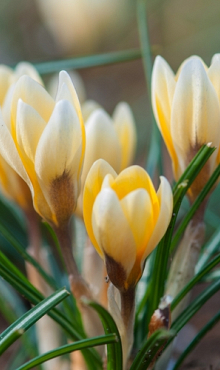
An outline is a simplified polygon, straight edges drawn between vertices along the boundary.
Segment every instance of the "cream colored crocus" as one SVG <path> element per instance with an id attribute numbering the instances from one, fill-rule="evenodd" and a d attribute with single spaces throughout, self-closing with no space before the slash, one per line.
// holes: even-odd
<path id="1" fill-rule="evenodd" d="M 78 200 L 77 209 L 77 214 L 82 216 L 82 204 L 83 190 L 86 178 L 89 171 L 94 162 L 99 159 L 104 159 L 111 165 L 116 172 L 120 172 L 133 162 L 136 145 L 136 131 L 134 118 L 130 107 L 126 102 L 121 102 L 116 107 L 111 118 L 103 109 L 95 109 L 90 115 L 88 119 L 85 123 L 86 139 L 86 146 L 84 164 L 81 179 L 82 188 L 80 196 Z"/>
<path id="2" fill-rule="evenodd" d="M 176 180 L 178 179 L 202 145 L 212 143 L 217 149 L 208 162 L 204 169 L 197 178 L 190 190 L 190 198 L 193 200 L 198 194 L 219 162 L 220 156 L 219 146 L 220 142 L 220 114 L 219 93 L 220 79 L 219 74 L 220 66 L 219 57 L 214 57 L 209 69 L 199 57 L 194 56 L 184 61 L 175 75 L 169 66 L 163 58 L 158 56 L 155 61 L 152 77 L 152 101 L 154 113 L 156 120 L 165 142 L 172 160 L 174 176 Z"/>
<path id="3" fill-rule="evenodd" d="M 88 234 L 95 248 L 105 262 L 109 278 L 114 285 L 121 291 L 126 291 L 135 287 L 142 274 L 145 260 L 155 247 L 163 236 L 169 224 L 171 218 L 173 206 L 173 201 L 171 188 L 167 180 L 161 176 L 161 183 L 157 192 L 156 192 L 149 176 L 145 170 L 138 166 L 131 166 L 124 170 L 118 175 L 108 163 L 103 160 L 98 160 L 93 165 L 87 177 L 85 185 L 83 204 L 84 220 Z"/>
<path id="4" fill-rule="evenodd" d="M 15 83 L 21 76 L 25 74 L 31 77 L 41 84 L 43 83 L 38 73 L 34 67 L 29 63 L 25 62 L 21 62 L 17 64 L 14 70 L 5 65 L 0 65 L 0 103 L 1 117 L 10 122 L 10 111 L 6 107 L 10 104 Z M 32 202 L 30 190 L 27 185 L 19 175 L 7 163 L 1 155 L 0 158 L 0 184 L 2 193 L 8 198 L 13 201 L 20 206 L 23 210 L 27 211 L 32 208 Z"/>
<path id="5" fill-rule="evenodd" d="M 80 180 L 85 148 L 85 135 L 79 102 L 74 88 L 70 78 L 66 72 L 62 71 L 59 77 L 59 86 L 55 101 L 43 87 L 29 76 L 22 76 L 17 82 L 13 91 L 12 104 L 7 107 L 11 112 L 11 120 L 6 124 L 1 119 L 0 153 L 11 166 L 23 179 L 31 189 L 35 209 L 42 217 L 55 227 L 61 227 L 67 223 L 75 207 L 80 190 Z"/>

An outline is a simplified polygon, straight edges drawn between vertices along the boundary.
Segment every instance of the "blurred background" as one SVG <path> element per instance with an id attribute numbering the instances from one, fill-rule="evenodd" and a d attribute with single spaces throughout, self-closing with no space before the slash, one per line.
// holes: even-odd
<path id="1" fill-rule="evenodd" d="M 136 11 L 136 1 L 131 0 L 3 0 L 0 3 L 0 63 L 12 66 L 23 60 L 29 61 L 34 63 L 136 48 L 140 48 Z M 200 55 L 209 66 L 213 54 L 220 52 L 220 2 L 215 0 L 152 0 L 148 0 L 147 14 L 149 33 L 153 56 L 159 54 L 164 56 L 175 72 L 184 59 L 192 55 Z M 118 101 L 125 101 L 130 104 L 134 113 L 138 131 L 137 161 L 144 166 L 148 151 L 151 135 L 150 100 L 147 93 L 142 60 L 138 59 L 130 62 L 116 64 L 108 66 L 80 69 L 79 73 L 85 85 L 86 98 L 95 100 L 111 114 Z M 216 363 L 220 364 L 219 347 L 219 324 L 206 337 L 187 360 L 188 362 L 180 369 L 212 369 L 220 369 Z M 183 337 L 191 340 L 196 330 L 212 317 L 212 312 L 219 303 L 219 293 L 203 309 L 192 321 L 190 329 Z M 166 153 L 164 154 L 167 159 L 166 174 L 170 177 L 170 162 Z M 43 76 L 45 83 L 49 82 L 49 76 Z M 213 209 L 217 207 L 213 197 Z M 180 342 L 180 348 L 185 344 Z"/>

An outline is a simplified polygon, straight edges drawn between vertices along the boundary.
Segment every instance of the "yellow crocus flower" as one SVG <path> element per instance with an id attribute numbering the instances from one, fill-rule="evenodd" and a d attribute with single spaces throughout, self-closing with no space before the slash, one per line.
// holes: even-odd
<path id="1" fill-rule="evenodd" d="M 120 172 L 133 162 L 136 145 L 136 132 L 134 118 L 130 106 L 124 102 L 120 102 L 116 107 L 111 118 L 104 110 L 100 108 L 93 111 L 85 123 L 86 139 L 86 145 L 85 156 L 81 179 L 81 187 L 82 187 L 80 196 L 78 200 L 76 214 L 82 216 L 82 206 L 83 190 L 86 178 L 89 171 L 94 162 L 99 159 L 104 159 L 111 165 L 116 172 Z"/>
<path id="2" fill-rule="evenodd" d="M 146 171 L 138 166 L 131 166 L 124 170 L 118 175 L 108 163 L 101 159 L 93 164 L 86 179 L 83 202 L 83 208 L 85 225 L 90 239 L 97 251 L 104 260 L 106 265 L 108 275 L 113 284 L 121 291 L 125 291 L 135 286 L 142 274 L 145 259 L 151 253 L 165 233 L 171 218 L 173 206 L 173 201 L 171 188 L 167 180 L 161 176 L 161 183 L 158 192 L 156 193 L 150 178 Z"/>
<path id="3" fill-rule="evenodd" d="M 15 82 L 23 75 L 28 75 L 34 79 L 41 84 L 43 83 L 38 73 L 34 67 L 29 63 L 25 62 L 21 62 L 17 64 L 14 70 L 5 65 L 0 65 L 0 109 L 2 116 L 5 121 L 9 121 L 8 125 L 10 126 L 10 111 L 6 108 L 10 104 L 14 87 Z M 8 198 L 18 204 L 23 210 L 27 210 L 32 208 L 32 202 L 30 190 L 27 185 L 19 175 L 7 163 L 1 155 L 0 157 L 0 184 L 2 193 Z"/>
<path id="4" fill-rule="evenodd" d="M 59 85 L 55 101 L 41 85 L 27 75 L 20 77 L 14 87 L 11 107 L 8 103 L 7 109 L 11 109 L 10 127 L 1 120 L 0 153 L 4 158 L 29 186 L 31 190 L 35 209 L 40 215 L 55 227 L 62 227 L 69 219 L 75 207 L 80 190 L 80 178 L 85 148 L 85 135 L 80 106 L 76 93 L 70 78 L 66 72 L 62 70 L 59 77 Z"/>
<path id="5" fill-rule="evenodd" d="M 152 77 L 152 103 L 155 117 L 172 160 L 174 176 L 176 180 L 178 179 L 201 146 L 210 142 L 218 148 L 211 158 L 190 189 L 192 200 L 196 197 L 213 171 L 219 161 L 220 127 L 219 80 L 220 62 L 217 56 L 213 58 L 210 68 L 209 69 L 199 57 L 194 56 L 184 61 L 175 75 L 169 66 L 163 58 L 158 56 L 155 61 Z"/>

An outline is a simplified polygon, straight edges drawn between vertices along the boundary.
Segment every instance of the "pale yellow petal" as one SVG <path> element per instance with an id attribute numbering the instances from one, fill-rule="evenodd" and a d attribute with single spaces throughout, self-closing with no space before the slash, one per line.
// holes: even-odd
<path id="1" fill-rule="evenodd" d="M 10 82 L 13 83 L 17 82 L 17 81 L 21 76 L 26 75 L 27 75 L 40 84 L 43 85 L 43 82 L 39 74 L 35 68 L 31 63 L 25 62 L 21 62 L 16 65 L 13 75 L 12 74 L 11 78 Z"/>
<path id="2" fill-rule="evenodd" d="M 27 75 L 24 75 L 18 80 L 15 86 L 12 103 L 12 135 L 15 140 L 16 136 L 16 130 L 15 126 L 18 100 L 21 99 L 26 103 L 33 107 L 40 115 L 47 123 L 53 111 L 54 105 L 54 101 L 42 86 Z"/>
<path id="3" fill-rule="evenodd" d="M 0 92 L 0 106 L 2 106 L 4 99 L 8 89 L 9 88 L 11 83 L 10 82 L 11 75 L 13 74 L 13 70 L 10 68 L 4 65 L 0 65 L 0 87 L 1 85 Z"/>
<path id="4" fill-rule="evenodd" d="M 165 177 L 162 176 L 160 177 L 161 183 L 157 193 L 158 198 L 160 206 L 160 211 L 155 225 L 153 231 L 142 258 L 143 263 L 146 258 L 152 251 L 157 245 L 161 239 L 164 235 L 167 229 L 171 219 L 173 210 L 173 197 L 171 188 L 169 183 Z"/>
<path id="5" fill-rule="evenodd" d="M 153 209 L 150 197 L 148 193 L 145 189 L 138 189 L 131 192 L 125 197 L 120 202 L 122 208 L 125 216 L 128 222 L 134 238 L 136 246 L 136 258 L 140 262 L 145 251 L 148 242 L 150 238 L 154 228 L 154 220 Z"/>
<path id="6" fill-rule="evenodd" d="M 83 119 L 86 125 L 86 122 L 90 115 L 97 109 L 101 108 L 101 107 L 96 101 L 92 100 L 87 100 L 82 104 L 81 109 L 82 107 L 82 113 Z"/>
<path id="7" fill-rule="evenodd" d="M 100 159 L 95 162 L 91 168 L 89 172 L 85 183 L 83 199 L 83 213 L 85 225 L 89 236 L 92 243 L 101 257 L 103 257 L 103 253 L 98 244 L 94 235 L 92 224 L 92 211 L 94 202 L 97 196 L 101 189 L 102 185 L 104 179 L 107 174 L 111 174 L 115 178 L 117 175 L 111 166 L 104 160 Z"/>
<path id="8" fill-rule="evenodd" d="M 112 120 L 113 118 L 114 127 L 118 136 L 121 146 L 122 154 L 122 158 L 120 171 L 121 171 L 133 163 L 136 146 L 137 137 L 136 136 L 136 129 L 133 114 L 129 105 L 124 102 L 120 102 L 116 107 L 113 113 Z"/>
<path id="9" fill-rule="evenodd" d="M 98 109 L 92 113 L 88 120 L 86 124 L 86 146 L 84 162 L 81 181 L 83 186 L 89 170 L 94 162 L 99 159 L 103 159 L 107 161 L 113 168 L 118 173 L 120 169 L 121 150 L 118 138 L 116 134 L 114 129 L 112 120 L 104 110 Z"/>
<path id="10" fill-rule="evenodd" d="M 207 66 L 204 62 L 199 56 L 194 55 L 192 56 L 191 56 L 183 61 L 178 69 L 177 74 L 176 72 L 175 80 L 177 81 L 179 77 L 181 71 L 185 65 L 187 63 L 192 60 L 196 60 L 196 59 L 201 62 L 205 70 L 208 71 L 208 67 Z"/>
<path id="11" fill-rule="evenodd" d="M 158 56 L 155 60 L 152 75 L 152 106 L 156 121 L 161 132 L 166 145 L 172 160 L 174 169 L 176 171 L 178 166 L 178 162 L 176 154 L 171 135 L 171 112 L 173 101 L 173 97 L 176 85 L 174 74 L 170 67 L 162 57 Z"/>
<path id="12" fill-rule="evenodd" d="M 155 219 L 159 212 L 159 205 L 157 196 L 153 185 L 151 180 L 149 176 L 145 170 L 139 166 L 131 166 L 120 173 L 116 178 L 114 182 L 111 186 L 113 190 L 117 193 L 117 195 L 120 200 L 124 198 L 128 194 L 132 191 L 137 190 L 135 189 L 141 188 L 145 189 L 149 194 L 154 211 Z"/>
<path id="13" fill-rule="evenodd" d="M 16 148 L 15 144 L 9 131 L 3 120 L 0 117 L 0 153 L 5 160 L 23 179 L 28 185 L 33 193 L 33 188 L 29 178 Z"/>
<path id="14" fill-rule="evenodd" d="M 207 72 L 208 75 L 214 87 L 218 97 L 219 103 L 220 101 L 220 54 L 216 54 L 212 59 L 212 62 L 210 67 Z"/>
<path id="15" fill-rule="evenodd" d="M 81 108 L 77 94 L 70 77 L 66 71 L 61 71 L 59 74 L 59 80 L 58 89 L 56 97 L 56 101 L 58 101 L 62 99 L 66 99 L 70 101 L 73 105 L 74 106 L 80 122 L 82 135 L 82 153 L 79 167 L 78 176 L 80 176 L 81 171 L 83 163 L 85 151 L 85 146 L 86 142 L 85 131 L 81 109 Z"/>
<path id="16" fill-rule="evenodd" d="M 79 119 L 72 105 L 66 100 L 61 100 L 56 105 L 49 121 L 41 136 L 37 147 L 35 159 L 35 170 L 40 179 L 48 186 L 52 180 L 61 176 L 65 172 L 70 174 L 70 177 L 77 174 L 79 165 L 82 147 L 82 134 Z"/>
<path id="17" fill-rule="evenodd" d="M 98 243 L 99 247 L 103 250 L 105 254 L 109 256 L 122 265 L 127 275 L 129 274 L 134 264 L 136 257 L 136 245 L 128 222 L 123 212 L 119 201 L 113 189 L 105 188 L 97 195 L 93 208 L 92 223 L 95 237 Z"/>
<path id="18" fill-rule="evenodd" d="M 7 126 L 11 133 L 11 106 L 14 92 L 15 86 L 15 84 L 12 84 L 9 88 L 5 97 L 2 107 L 2 114 L 4 121 L 5 122 Z"/>
<path id="19" fill-rule="evenodd" d="M 184 160 L 182 171 L 188 163 L 191 154 L 193 154 L 193 150 L 197 150 L 203 144 L 211 142 L 214 146 L 218 146 L 220 141 L 220 107 L 217 95 L 212 84 L 209 79 L 201 61 L 197 58 L 193 58 L 186 63 L 182 69 L 177 83 L 173 101 L 171 120 L 171 132 L 176 151 L 178 153 L 179 161 Z M 215 152 L 212 161 L 216 155 Z"/>
<path id="20" fill-rule="evenodd" d="M 17 141 L 20 149 L 29 160 L 34 164 L 35 158 L 35 154 L 38 142 L 45 127 L 46 127 L 46 123 L 36 111 L 32 107 L 25 103 L 20 99 L 19 99 L 17 111 L 17 116 L 16 125 Z"/>

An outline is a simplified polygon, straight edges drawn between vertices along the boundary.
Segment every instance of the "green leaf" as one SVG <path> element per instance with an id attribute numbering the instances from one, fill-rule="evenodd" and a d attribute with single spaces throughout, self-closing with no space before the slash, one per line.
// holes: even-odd
<path id="1" fill-rule="evenodd" d="M 220 242 L 220 227 L 219 227 L 212 236 L 206 244 L 202 251 L 196 266 L 195 271 L 198 272 L 202 270 L 212 256 L 219 250 Z"/>
<path id="2" fill-rule="evenodd" d="M 220 174 L 220 165 L 219 165 L 214 172 L 205 186 L 202 190 L 201 192 L 185 217 L 177 231 L 174 236 L 173 241 L 172 239 L 171 250 L 169 251 L 173 252 L 172 251 L 179 241 L 181 236 L 185 230 L 188 224 L 201 204 L 216 182 Z"/>
<path id="3" fill-rule="evenodd" d="M 191 318 L 205 303 L 208 299 L 214 295 L 220 288 L 220 279 L 216 281 L 215 281 L 202 292 L 178 317 L 173 323 L 171 327 L 174 331 L 179 332 L 181 329 Z"/>
<path id="4" fill-rule="evenodd" d="M 187 347 L 182 353 L 175 364 L 173 368 L 173 370 L 177 370 L 184 360 L 188 355 L 196 346 L 200 341 L 206 334 L 209 330 L 211 330 L 214 325 L 220 320 L 220 311 L 199 331 L 199 332 Z"/>
<path id="5" fill-rule="evenodd" d="M 93 55 L 87 56 L 68 59 L 55 61 L 46 62 L 34 64 L 34 66 L 40 74 L 45 74 L 57 72 L 64 69 L 66 70 L 75 69 L 80 69 L 108 65 L 116 63 L 126 62 L 142 58 L 140 50 L 136 49 L 132 49 L 130 50 L 120 51 L 102 54 Z"/>
<path id="6" fill-rule="evenodd" d="M 16 369 L 19 370 L 26 370 L 30 369 L 47 361 L 53 358 L 69 353 L 77 350 L 81 350 L 86 348 L 98 346 L 100 345 L 116 343 L 118 340 L 117 336 L 114 334 L 107 334 L 109 335 L 105 335 L 79 341 L 76 343 L 68 344 L 51 351 L 50 351 L 31 360 L 25 364 Z M 101 369 L 101 366 L 99 366 L 99 369 Z"/>
<path id="7" fill-rule="evenodd" d="M 164 345 L 167 340 L 174 337 L 176 332 L 172 331 L 168 331 L 164 329 L 161 329 L 156 331 L 151 335 L 149 339 L 147 339 L 139 351 L 134 360 L 131 367 L 130 366 L 130 370 L 146 370 L 153 360 L 158 351 Z"/>
<path id="8" fill-rule="evenodd" d="M 44 299 L 43 295 L 31 284 L 25 276 L 21 279 L 9 269 L 6 268 L 4 264 L 0 262 L 0 275 L 31 303 L 36 305 L 37 304 Z M 82 335 L 81 328 L 76 325 L 72 322 L 61 312 L 54 308 L 48 314 L 51 318 L 57 322 L 73 340 L 79 340 L 84 339 Z M 83 354 L 89 367 L 89 363 L 93 363 L 98 366 L 101 362 L 100 356 L 98 354 L 94 349 L 90 349 Z"/>
<path id="9" fill-rule="evenodd" d="M 137 16 L 139 33 L 139 37 L 141 48 L 142 59 L 144 68 L 146 82 L 148 94 L 148 98 L 151 99 L 151 84 L 152 66 L 152 62 L 151 47 L 148 32 L 148 28 L 146 16 L 146 0 L 137 0 Z M 152 128 L 150 150 L 149 148 L 146 166 L 147 171 L 152 178 L 153 176 L 157 165 L 160 160 L 161 156 L 161 136 L 155 120 L 153 112 L 151 107 L 151 118 Z"/>
<path id="10" fill-rule="evenodd" d="M 169 257 L 171 241 L 174 228 L 177 216 L 182 200 L 192 183 L 215 149 L 208 146 L 204 145 L 198 152 L 182 175 L 179 180 L 174 187 L 173 190 L 174 201 L 173 216 L 168 227 L 167 231 L 158 246 L 157 246 L 155 262 L 154 266 L 155 266 L 154 272 L 152 278 L 152 284 L 153 288 L 149 300 L 150 308 L 148 311 L 148 318 L 146 321 L 147 325 L 148 325 L 150 318 L 154 311 L 158 306 L 161 297 L 163 296 L 165 283 L 167 274 L 167 268 Z"/>
<path id="11" fill-rule="evenodd" d="M 64 287 L 54 293 L 49 297 L 45 299 L 40 303 L 23 315 L 5 330 L 0 336 L 0 355 L 27 330 L 37 321 L 43 316 L 52 308 L 58 304 L 70 294 Z"/>
<path id="12" fill-rule="evenodd" d="M 198 282 L 220 262 L 220 254 L 217 256 L 198 273 L 191 279 L 189 283 L 187 283 L 184 287 L 174 299 L 171 304 L 171 310 L 173 310 L 186 295 L 195 285 Z"/>
<path id="13" fill-rule="evenodd" d="M 47 274 L 37 261 L 26 252 L 24 247 L 22 245 L 10 232 L 3 224 L 0 224 L 0 232 L 4 237 L 16 250 L 24 259 L 33 265 L 44 279 L 53 289 L 57 289 L 57 286 L 53 278 Z"/>
<path id="14" fill-rule="evenodd" d="M 84 302 L 95 310 L 98 314 L 102 322 L 103 327 L 105 332 L 105 334 L 113 333 L 115 334 L 117 339 L 118 340 L 111 344 L 107 344 L 107 370 L 122 370 L 123 366 L 122 348 L 120 336 L 118 329 L 111 315 L 102 306 L 97 303 L 84 300 Z"/>

